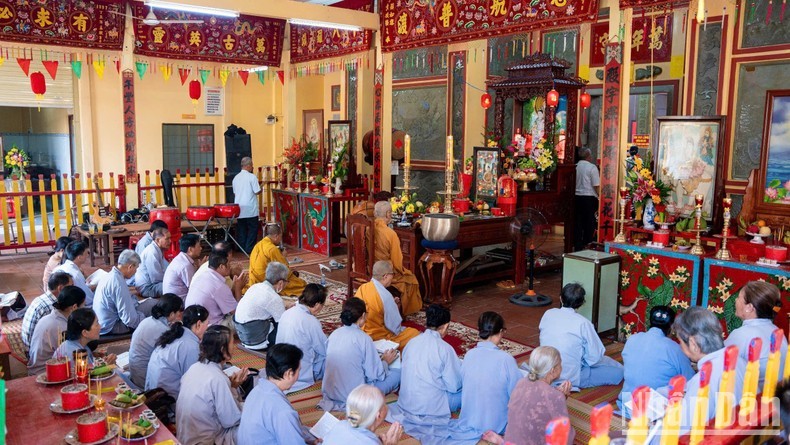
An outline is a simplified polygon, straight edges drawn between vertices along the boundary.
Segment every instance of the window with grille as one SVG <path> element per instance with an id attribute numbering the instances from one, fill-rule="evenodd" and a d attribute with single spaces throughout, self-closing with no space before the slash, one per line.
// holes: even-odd
<path id="1" fill-rule="evenodd" d="M 179 168 L 183 174 L 187 169 L 191 172 L 203 171 L 207 168 L 214 171 L 214 125 L 210 124 L 163 124 L 162 128 L 163 146 L 163 168 L 168 170 L 175 174 Z"/>

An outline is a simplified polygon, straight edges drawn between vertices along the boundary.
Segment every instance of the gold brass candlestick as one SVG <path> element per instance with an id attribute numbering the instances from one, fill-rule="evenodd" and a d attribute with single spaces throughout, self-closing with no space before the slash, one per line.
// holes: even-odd
<path id="1" fill-rule="evenodd" d="M 702 216 L 702 207 L 704 196 L 698 193 L 695 197 L 696 210 L 695 211 L 695 229 L 696 235 L 695 244 L 691 249 L 690 253 L 696 255 L 704 255 L 704 249 L 701 244 L 701 233 L 700 224 Z"/>
<path id="2" fill-rule="evenodd" d="M 309 193 L 310 189 L 309 184 L 310 186 L 309 177 L 309 162 L 306 162 L 304 166 L 304 176 L 305 187 L 304 192 Z"/>
<path id="3" fill-rule="evenodd" d="M 723 214 L 724 220 L 723 224 L 722 237 L 722 245 L 720 249 L 715 256 L 716 259 L 729 260 L 731 259 L 731 255 L 727 247 L 727 242 L 729 234 L 729 223 L 730 225 L 732 198 L 723 198 L 723 205 L 724 209 Z"/>
<path id="4" fill-rule="evenodd" d="M 454 191 L 453 193 L 452 186 L 452 180 L 453 174 L 452 170 L 447 169 L 445 172 L 445 192 L 444 213 L 449 214 L 453 214 L 452 202 Z"/>
<path id="5" fill-rule="evenodd" d="M 627 187 L 620 187 L 619 192 L 620 200 L 619 198 L 620 210 L 620 230 L 614 239 L 614 242 L 621 243 L 627 242 L 624 231 L 625 219 L 625 211 L 626 205 L 628 189 Z"/>
<path id="6" fill-rule="evenodd" d="M 410 190 L 410 165 L 406 163 L 403 167 L 404 173 L 404 185 L 403 189 L 406 190 Z"/>

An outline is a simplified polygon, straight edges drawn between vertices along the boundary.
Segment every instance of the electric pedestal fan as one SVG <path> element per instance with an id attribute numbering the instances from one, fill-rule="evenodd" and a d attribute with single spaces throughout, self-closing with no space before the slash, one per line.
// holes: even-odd
<path id="1" fill-rule="evenodd" d="M 551 226 L 541 212 L 532 208 L 523 208 L 518 211 L 510 226 L 510 232 L 516 248 L 526 248 L 528 255 L 529 274 L 528 279 L 528 288 L 525 292 L 512 295 L 509 299 L 511 303 L 523 306 L 534 307 L 546 306 L 552 303 L 551 297 L 538 293 L 534 289 L 535 250 L 541 246 L 547 239 L 551 231 Z"/>

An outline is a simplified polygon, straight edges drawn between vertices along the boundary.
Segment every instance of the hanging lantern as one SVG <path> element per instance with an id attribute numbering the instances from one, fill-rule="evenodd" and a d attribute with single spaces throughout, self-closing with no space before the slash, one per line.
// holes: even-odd
<path id="1" fill-rule="evenodd" d="M 591 98 L 590 94 L 585 91 L 581 94 L 580 99 L 580 101 L 581 107 L 586 109 L 590 106 L 591 102 Z"/>
<path id="2" fill-rule="evenodd" d="M 37 99 L 39 100 L 43 99 L 43 96 L 46 92 L 46 83 L 44 75 L 40 72 L 35 72 L 30 75 L 31 88 Z"/>
<path id="3" fill-rule="evenodd" d="M 555 107 L 558 105 L 559 99 L 559 93 L 553 88 L 547 93 L 546 100 L 546 104 L 550 107 Z"/>
<path id="4" fill-rule="evenodd" d="M 201 96 L 201 85 L 200 81 L 196 80 L 192 80 L 189 84 L 189 95 L 195 105 L 196 105 Z"/>
<path id="5" fill-rule="evenodd" d="M 486 110 L 490 107 L 492 103 L 492 99 L 490 94 L 488 93 L 484 93 L 481 97 L 481 106 Z"/>

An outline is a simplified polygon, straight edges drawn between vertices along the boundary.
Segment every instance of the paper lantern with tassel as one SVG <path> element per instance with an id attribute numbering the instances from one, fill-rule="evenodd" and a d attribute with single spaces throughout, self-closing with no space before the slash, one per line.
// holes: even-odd
<path id="1" fill-rule="evenodd" d="M 201 85 L 200 81 L 196 80 L 192 80 L 189 84 L 189 95 L 192 100 L 194 105 L 196 105 L 201 96 Z"/>
<path id="2" fill-rule="evenodd" d="M 484 93 L 481 97 L 481 106 L 485 109 L 487 110 L 491 106 L 492 100 L 491 95 L 488 93 Z"/>
<path id="3" fill-rule="evenodd" d="M 38 101 L 42 100 L 44 95 L 46 92 L 46 83 L 44 75 L 40 72 L 35 72 L 30 75 L 31 88 L 36 97 Z M 39 110 L 40 112 L 40 105 Z"/>
<path id="4" fill-rule="evenodd" d="M 585 91 L 581 94 L 580 99 L 580 103 L 581 107 L 586 109 L 590 106 L 591 102 L 591 98 L 590 94 Z"/>
<path id="5" fill-rule="evenodd" d="M 546 99 L 546 104 L 550 107 L 555 107 L 558 105 L 559 99 L 559 94 L 556 90 L 552 88 L 547 94 Z"/>

